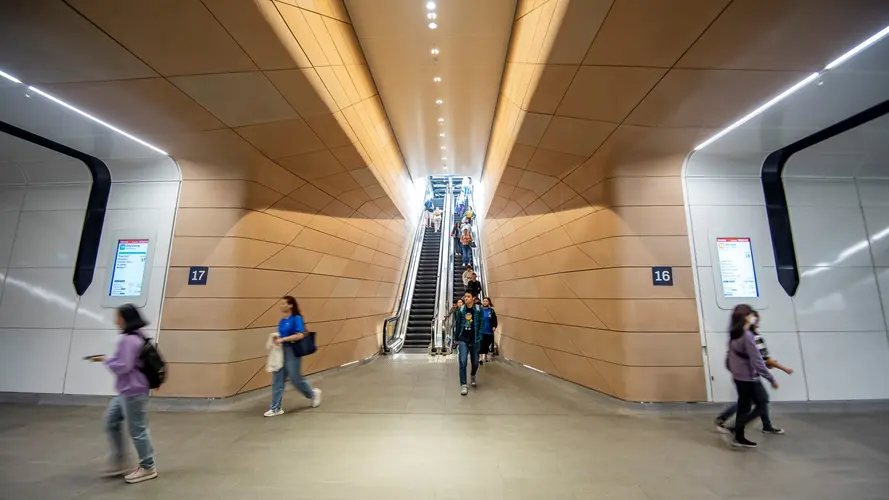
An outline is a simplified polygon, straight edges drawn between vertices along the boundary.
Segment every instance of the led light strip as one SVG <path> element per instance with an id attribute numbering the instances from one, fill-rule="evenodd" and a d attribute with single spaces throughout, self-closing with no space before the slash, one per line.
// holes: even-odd
<path id="1" fill-rule="evenodd" d="M 781 93 L 742 118 L 727 127 L 694 148 L 694 151 L 698 151 L 706 147 L 754 118 L 787 97 L 810 83 L 826 73 L 842 64 L 889 34 L 889 26 L 887 26 L 844 54 L 828 64 L 822 71 L 810 74 L 802 80 Z"/>
<path id="2" fill-rule="evenodd" d="M 161 154 L 169 157 L 168 153 L 130 134 L 65 102 L 33 86 L 28 86 L 27 89 L 31 92 L 38 94 L 60 105 L 85 117 L 136 142 Z M 21 81 L 11 75 L 0 70 L 0 76 L 17 84 L 23 84 Z"/>

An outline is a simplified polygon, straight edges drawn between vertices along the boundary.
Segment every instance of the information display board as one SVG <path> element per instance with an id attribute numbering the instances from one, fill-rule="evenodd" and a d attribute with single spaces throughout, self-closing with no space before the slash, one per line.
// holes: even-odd
<path id="1" fill-rule="evenodd" d="M 754 298 L 759 297 L 759 293 L 750 238 L 717 238 L 717 247 L 723 293 L 725 298 Z"/>
<path id="2" fill-rule="evenodd" d="M 109 292 L 110 297 L 138 297 L 142 295 L 143 284 L 147 262 L 149 245 L 149 239 L 122 239 L 117 241 L 116 250 Z"/>
<path id="3" fill-rule="evenodd" d="M 101 305 L 107 308 L 114 308 L 124 304 L 131 304 L 137 307 L 145 307 L 150 290 L 154 248 L 157 241 L 156 232 L 136 229 L 127 229 L 110 232 L 105 240 L 107 260 L 105 287 Z"/>

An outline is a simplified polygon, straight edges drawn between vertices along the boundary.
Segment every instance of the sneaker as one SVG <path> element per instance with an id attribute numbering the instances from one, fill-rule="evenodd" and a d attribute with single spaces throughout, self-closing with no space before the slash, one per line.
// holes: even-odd
<path id="1" fill-rule="evenodd" d="M 264 413 L 264 417 L 273 417 L 278 416 L 283 414 L 284 412 L 283 410 L 279 408 L 280 409 L 270 409 Z"/>
<path id="2" fill-rule="evenodd" d="M 721 433 L 726 434 L 732 433 L 732 429 L 731 428 L 726 426 L 725 421 L 716 418 L 715 422 L 716 430 Z"/>
<path id="3" fill-rule="evenodd" d="M 483 366 L 485 361 L 484 359 L 480 359 L 479 361 L 479 365 L 482 366 Z"/>
<path id="4" fill-rule="evenodd" d="M 762 431 L 765 434 L 776 434 L 780 435 L 785 433 L 785 430 L 780 428 L 772 427 L 770 428 L 763 428 Z"/>
<path id="5" fill-rule="evenodd" d="M 153 479 L 157 477 L 158 475 L 156 468 L 145 469 L 140 466 L 136 470 L 125 476 L 125 481 L 128 483 L 133 484 Z"/>
<path id="6" fill-rule="evenodd" d="M 312 394 L 312 398 L 311 407 L 314 408 L 318 407 L 321 403 L 321 398 L 322 392 L 320 389 L 314 388 Z"/>
<path id="7" fill-rule="evenodd" d="M 462 385 L 460 394 L 465 396 L 466 395 L 468 394 L 468 388 L 466 385 Z"/>
<path id="8" fill-rule="evenodd" d="M 757 448 L 757 443 L 750 441 L 745 438 L 737 439 L 737 438 L 732 441 L 731 445 L 734 447 L 743 448 Z"/>
<path id="9" fill-rule="evenodd" d="M 472 387 L 476 387 L 477 386 L 476 377 L 474 376 L 471 377 L 471 381 L 470 383 Z"/>
<path id="10" fill-rule="evenodd" d="M 111 462 L 105 467 L 101 469 L 100 473 L 102 477 L 110 478 L 111 477 L 116 477 L 129 474 L 133 471 L 133 467 L 125 463 L 127 462 Z"/>

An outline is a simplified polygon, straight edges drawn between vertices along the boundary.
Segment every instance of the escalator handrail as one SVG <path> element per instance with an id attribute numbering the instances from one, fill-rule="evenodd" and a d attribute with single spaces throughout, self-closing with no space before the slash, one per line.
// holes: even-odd
<path id="1" fill-rule="evenodd" d="M 386 319 L 383 324 L 383 352 L 393 351 L 397 352 L 401 350 L 404 344 L 407 322 L 407 314 L 410 309 L 419 265 L 422 244 L 425 231 L 425 207 L 420 212 L 416 226 L 415 236 L 411 246 L 409 261 L 405 269 L 402 284 L 402 294 L 399 306 L 395 314 L 391 317 Z M 391 341 L 387 339 L 386 324 L 392 319 L 396 320 L 395 331 Z"/>
<path id="2" fill-rule="evenodd" d="M 436 288 L 437 294 L 436 304 L 434 309 L 431 327 L 433 332 L 432 347 L 440 352 L 445 346 L 445 340 L 442 335 L 443 329 L 440 321 L 444 311 L 448 311 L 447 280 L 447 272 L 443 273 L 442 269 L 447 269 L 447 262 L 451 242 L 449 226 L 453 224 L 453 210 L 452 199 L 450 195 L 451 185 L 451 179 L 447 178 L 446 191 L 443 201 L 443 209 L 441 227 L 441 241 L 439 257 L 439 275 Z"/>

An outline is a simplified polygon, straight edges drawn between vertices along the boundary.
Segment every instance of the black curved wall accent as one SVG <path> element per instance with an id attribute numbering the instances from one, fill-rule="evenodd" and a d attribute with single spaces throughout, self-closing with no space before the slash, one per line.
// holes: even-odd
<path id="1" fill-rule="evenodd" d="M 798 288 L 800 280 L 785 190 L 782 177 L 784 167 L 792 155 L 821 142 L 889 113 L 889 99 L 879 104 L 843 120 L 772 153 L 766 159 L 762 167 L 761 177 L 778 280 L 790 297 L 794 296 Z"/>
<path id="2" fill-rule="evenodd" d="M 80 239 L 73 278 L 73 285 L 78 295 L 82 296 L 87 290 L 93 281 L 106 210 L 109 198 L 111 185 L 111 176 L 108 167 L 99 159 L 0 120 L 0 131 L 67 156 L 80 160 L 85 164 L 91 175 L 92 181 Z"/>

